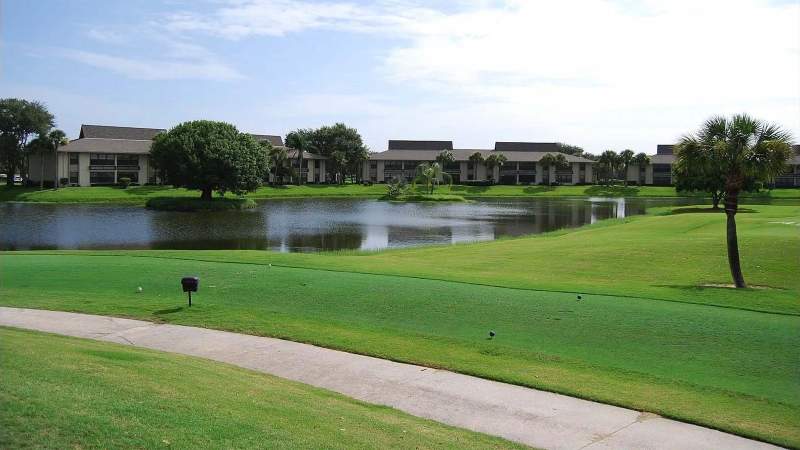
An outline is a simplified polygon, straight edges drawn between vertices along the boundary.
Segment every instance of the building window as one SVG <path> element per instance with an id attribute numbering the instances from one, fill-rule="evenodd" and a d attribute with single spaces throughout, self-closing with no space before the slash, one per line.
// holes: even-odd
<path id="1" fill-rule="evenodd" d="M 561 184 L 571 184 L 573 179 L 573 175 L 572 171 L 560 171 L 560 170 L 556 172 L 556 182 L 560 183 Z"/>
<path id="2" fill-rule="evenodd" d="M 70 153 L 69 156 L 69 165 L 78 166 L 79 164 L 79 154 L 77 153 Z"/>
<path id="3" fill-rule="evenodd" d="M 384 166 L 384 170 L 401 170 L 402 168 L 402 161 L 385 161 Z"/>
<path id="4" fill-rule="evenodd" d="M 139 155 L 117 155 L 116 166 L 135 167 L 139 167 Z"/>
<path id="5" fill-rule="evenodd" d="M 115 166 L 115 154 L 99 154 L 91 153 L 90 156 L 90 165 L 95 166 Z"/>
<path id="6" fill-rule="evenodd" d="M 77 171 L 70 171 L 69 174 L 69 184 L 73 184 L 75 185 L 79 184 L 79 172 Z"/>
<path id="7" fill-rule="evenodd" d="M 90 171 L 90 184 L 114 184 L 115 180 L 113 171 Z"/>

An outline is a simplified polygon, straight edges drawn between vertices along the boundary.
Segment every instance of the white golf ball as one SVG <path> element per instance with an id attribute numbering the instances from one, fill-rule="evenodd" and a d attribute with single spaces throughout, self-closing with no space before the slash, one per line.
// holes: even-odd
<path id="1" fill-rule="evenodd" d="M 144 290 L 142 288 L 141 286 L 137 288 L 137 292 L 140 293 Z"/>

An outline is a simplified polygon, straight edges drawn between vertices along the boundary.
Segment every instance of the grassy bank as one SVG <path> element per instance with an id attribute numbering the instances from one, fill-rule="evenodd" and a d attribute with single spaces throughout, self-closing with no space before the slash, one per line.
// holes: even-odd
<path id="1" fill-rule="evenodd" d="M 386 358 L 423 364 L 635 408 L 795 447 L 800 447 L 800 311 L 799 306 L 800 207 L 756 206 L 739 218 L 744 268 L 749 282 L 769 288 L 738 291 L 708 286 L 729 283 L 724 250 L 724 216 L 716 213 L 692 213 L 639 217 L 535 237 L 456 246 L 409 249 L 368 254 L 283 255 L 265 252 L 190 252 L 168 251 L 115 252 L 7 253 L 0 256 L 0 304 L 126 316 L 285 338 Z M 185 274 L 199 274 L 202 283 L 193 308 L 185 308 L 178 280 Z M 498 332 L 494 340 L 485 339 L 489 329 Z"/>
<path id="2" fill-rule="evenodd" d="M 392 409 L 365 404 L 331 392 L 210 361 L 112 344 L 4 328 L 0 328 L 0 448 L 241 448 L 384 448 L 400 446 L 411 448 L 521 448 L 512 443 L 410 416 Z"/>
<path id="3" fill-rule="evenodd" d="M 0 189 L 0 201 L 44 202 L 65 203 L 112 203 L 143 204 L 149 199 L 155 197 L 199 197 L 199 192 L 160 186 L 136 186 L 125 189 L 114 187 L 78 187 L 39 191 L 35 188 L 8 188 L 4 186 Z M 502 197 L 571 196 L 658 197 L 697 196 L 677 192 L 671 187 L 645 186 L 641 187 L 603 186 L 508 186 L 504 185 L 488 186 L 467 186 L 455 185 L 440 187 L 436 193 L 458 195 L 466 197 Z M 270 187 L 263 187 L 246 196 L 252 199 L 318 197 L 380 197 L 386 195 L 386 186 L 378 184 L 370 186 L 356 185 L 313 185 Z M 767 191 L 745 195 L 744 198 L 800 198 L 800 189 L 791 188 Z"/>
<path id="4" fill-rule="evenodd" d="M 199 211 L 222 211 L 251 209 L 257 207 L 256 203 L 252 199 L 242 198 L 216 198 L 209 201 L 191 197 L 155 197 L 147 200 L 146 207 L 150 209 L 165 211 L 194 212 Z"/>

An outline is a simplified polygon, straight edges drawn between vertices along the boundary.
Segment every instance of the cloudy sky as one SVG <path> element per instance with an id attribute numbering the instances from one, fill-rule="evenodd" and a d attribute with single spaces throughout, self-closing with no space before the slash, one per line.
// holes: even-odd
<path id="1" fill-rule="evenodd" d="M 81 123 L 166 127 L 191 119 L 217 119 L 233 123 L 244 131 L 283 135 L 292 129 L 342 122 L 358 128 L 373 151 L 385 150 L 387 139 L 452 139 L 460 148 L 488 148 L 497 140 L 562 141 L 594 151 L 628 148 L 653 153 L 657 143 L 670 143 L 711 115 L 744 112 L 784 125 L 800 140 L 800 1 L 767 0 L 633 0 L 459 1 L 173 0 L 164 1 L 62 0 L 3 0 L 0 4 L 0 95 L 42 100 L 57 116 L 58 125 L 74 138 Z"/>

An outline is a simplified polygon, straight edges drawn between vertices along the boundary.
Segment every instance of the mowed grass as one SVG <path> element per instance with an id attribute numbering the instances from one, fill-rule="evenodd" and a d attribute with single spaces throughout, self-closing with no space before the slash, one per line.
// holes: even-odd
<path id="1" fill-rule="evenodd" d="M 725 217 L 723 213 L 694 207 L 653 209 L 654 214 L 599 222 L 593 225 L 527 237 L 458 245 L 418 247 L 376 252 L 340 252 L 309 254 L 254 251 L 178 251 L 162 250 L 90 252 L 82 251 L 52 252 L 56 254 L 112 254 L 253 263 L 364 273 L 407 276 L 514 288 L 588 293 L 638 297 L 707 304 L 800 315 L 800 206 L 745 205 L 737 218 L 742 265 L 746 279 L 754 288 L 734 291 L 723 286 L 731 283 L 725 243 Z"/>
<path id="2" fill-rule="evenodd" d="M 143 204 L 149 199 L 155 197 L 199 197 L 200 192 L 173 188 L 166 186 L 134 186 L 124 189 L 117 187 L 72 187 L 57 189 L 38 190 L 38 188 L 9 187 L 3 186 L 0 189 L 0 201 L 72 203 L 110 203 Z M 589 196 L 626 197 L 697 197 L 698 194 L 679 193 L 671 186 L 649 186 L 635 187 L 586 185 L 582 186 L 513 186 L 509 185 L 479 186 L 452 185 L 438 188 L 436 194 L 451 194 L 469 197 Z M 355 184 L 341 185 L 265 186 L 252 193 L 247 194 L 248 198 L 257 199 L 318 197 L 380 197 L 386 195 L 386 187 L 383 183 L 367 186 Z M 800 188 L 787 188 L 742 195 L 746 198 L 770 199 L 775 198 L 800 199 Z M 424 189 L 418 186 L 416 192 L 424 195 Z"/>
<path id="3" fill-rule="evenodd" d="M 509 442 L 407 415 L 389 408 L 365 404 L 331 392 L 211 361 L 106 343 L 5 328 L 0 330 L 0 448 L 364 448 L 522 448 Z"/>
<path id="4" fill-rule="evenodd" d="M 0 304 L 132 317 L 290 339 L 380 357 L 438 367 L 643 410 L 788 446 L 800 447 L 800 321 L 797 311 L 797 207 L 760 206 L 740 216 L 745 273 L 753 283 L 769 285 L 770 289 L 737 290 L 695 287 L 698 280 L 725 284 L 724 248 L 711 242 L 722 239 L 723 214 L 709 213 L 648 216 L 544 236 L 470 245 L 406 250 L 372 254 L 280 255 L 263 252 L 145 252 L 7 253 L 0 256 Z M 188 274 L 199 275 L 202 284 L 191 309 L 180 289 L 179 278 Z M 653 284 L 654 293 L 675 296 L 669 302 L 635 296 Z M 618 295 L 586 294 L 594 282 L 601 284 L 594 290 L 616 290 Z M 325 261 L 323 270 L 298 267 L 316 259 Z M 526 289 L 470 284 L 484 281 L 525 287 Z M 550 280 L 553 291 L 527 289 Z M 421 276 L 463 278 L 460 282 L 426 279 Z M 401 275 L 358 272 L 398 271 Z M 486 339 L 489 329 L 498 333 L 493 340 Z M 298 264 L 294 267 L 278 266 L 278 262 Z M 615 282 L 600 282 L 610 276 Z"/>

